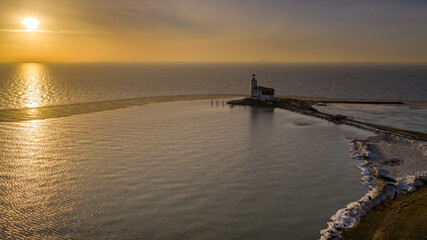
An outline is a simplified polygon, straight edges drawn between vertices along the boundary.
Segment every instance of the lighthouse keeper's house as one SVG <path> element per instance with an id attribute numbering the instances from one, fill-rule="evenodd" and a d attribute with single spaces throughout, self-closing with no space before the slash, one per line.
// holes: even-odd
<path id="1" fill-rule="evenodd" d="M 270 102 L 274 100 L 274 89 L 272 88 L 267 88 L 262 86 L 258 86 L 257 84 L 256 75 L 254 74 L 253 73 L 252 78 L 250 84 L 250 93 L 249 97 L 255 100 L 263 101 L 266 102 Z"/>

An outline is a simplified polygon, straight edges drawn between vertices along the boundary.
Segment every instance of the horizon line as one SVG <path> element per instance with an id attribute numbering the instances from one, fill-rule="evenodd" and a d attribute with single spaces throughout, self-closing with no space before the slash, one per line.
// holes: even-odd
<path id="1" fill-rule="evenodd" d="M 427 64 L 427 61 L 34 61 L 28 60 L 30 61 L 0 61 L 0 64 L 15 63 L 178 63 L 182 64 L 189 63 L 248 63 L 269 64 L 368 64 L 366 63 L 373 64 Z"/>

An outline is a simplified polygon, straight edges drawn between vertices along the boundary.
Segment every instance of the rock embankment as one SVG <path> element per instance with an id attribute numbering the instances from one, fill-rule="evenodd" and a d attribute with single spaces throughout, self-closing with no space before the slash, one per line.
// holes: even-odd
<path id="1" fill-rule="evenodd" d="M 404 194 L 399 194 L 392 200 L 388 200 L 375 207 L 365 216 L 361 218 L 361 222 L 356 227 L 344 232 L 342 240 L 398 240 L 402 239 L 423 240 L 427 239 L 427 186 L 418 187 L 416 191 Z"/>
<path id="2" fill-rule="evenodd" d="M 396 193 L 409 192 L 413 191 L 417 187 L 422 185 L 427 179 L 427 142 L 404 138 L 395 135 L 387 134 L 382 134 L 362 140 L 356 139 L 351 142 L 352 157 L 364 161 L 358 165 L 362 172 L 362 180 L 366 186 L 372 188 L 367 194 L 357 201 L 349 204 L 345 208 L 338 210 L 336 214 L 332 216 L 327 228 L 321 231 L 321 239 L 339 239 L 343 230 L 354 227 L 359 221 L 361 216 L 365 215 L 375 206 L 385 200 L 392 199 L 395 197 Z"/>
<path id="3" fill-rule="evenodd" d="M 280 108 L 297 112 L 305 114 L 311 114 L 315 112 L 319 112 L 314 108 L 313 109 L 311 102 L 297 99 L 285 98 L 276 98 L 274 99 L 276 100 L 267 102 L 255 100 L 251 98 L 243 98 L 245 99 L 241 99 L 229 101 L 228 100 L 227 104 L 234 105 L 244 105 L 251 106 Z"/>

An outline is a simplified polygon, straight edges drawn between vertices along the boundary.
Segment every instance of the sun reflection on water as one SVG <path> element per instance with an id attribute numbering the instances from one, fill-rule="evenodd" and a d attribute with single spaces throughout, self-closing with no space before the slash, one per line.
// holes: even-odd
<path id="1" fill-rule="evenodd" d="M 0 147 L 4 150 L 0 154 L 0 160 L 2 160 L 1 169 L 0 173 L 8 180 L 3 184 L 0 184 L 0 212 L 4 213 L 0 219 L 0 226 L 9 226 L 0 232 L 0 238 L 21 239 L 18 236 L 23 234 L 29 236 L 36 234 L 52 232 L 57 218 L 57 213 L 68 206 L 60 206 L 60 201 L 57 195 L 58 191 L 56 183 L 61 181 L 61 175 L 58 174 L 61 156 L 56 149 L 60 149 L 56 144 L 57 134 L 50 124 L 42 121 L 35 120 L 15 123 L 7 123 L 0 126 L 0 134 L 4 134 L 5 141 L 0 141 Z M 1 205 L 8 202 L 11 205 Z M 26 226 L 32 226 L 30 229 Z"/>
<path id="2" fill-rule="evenodd" d="M 41 106 L 43 101 L 42 91 L 43 79 L 43 74 L 45 71 L 45 67 L 43 64 L 33 63 L 26 63 L 20 65 L 20 72 L 22 83 L 21 93 L 23 105 L 28 108 L 33 108 Z"/>

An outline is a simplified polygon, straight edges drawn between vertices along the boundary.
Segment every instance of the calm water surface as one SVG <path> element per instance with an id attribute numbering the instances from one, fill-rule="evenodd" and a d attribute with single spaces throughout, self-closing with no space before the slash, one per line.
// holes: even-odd
<path id="1" fill-rule="evenodd" d="M 161 101 L 177 100 L 176 95 L 215 94 L 247 94 L 250 73 L 257 73 L 261 85 L 274 87 L 279 95 L 296 95 L 316 97 L 427 100 L 427 66 L 404 64 L 340 64 L 53 64 L 35 64 L 0 64 L 0 239 L 53 239 L 57 238 L 88 239 L 316 239 L 330 217 L 340 208 L 364 195 L 367 189 L 358 184 L 360 174 L 348 152 L 349 138 L 369 136 L 367 132 L 282 110 L 271 111 L 255 108 L 211 106 L 210 100 L 182 102 L 152 103 L 160 100 L 150 96 L 164 96 Z M 406 117 L 403 124 L 425 124 L 425 118 L 419 110 L 403 109 L 403 114 L 413 111 L 415 117 Z M 391 122 L 395 122 L 386 108 L 360 115 L 376 122 L 375 113 L 381 112 Z M 296 122 L 310 123 L 306 126 L 296 126 Z M 28 121 L 24 119 L 45 119 Z"/>
<path id="2" fill-rule="evenodd" d="M 276 95 L 347 98 L 388 99 L 401 99 L 427 101 L 427 64 L 255 64 L 206 64 L 68 64 L 35 64 L 0 64 L 0 108 L 16 108 L 75 103 L 80 103 L 128 98 L 155 96 L 166 96 L 196 94 L 216 94 L 221 93 L 246 94 L 249 90 L 249 78 L 253 72 L 258 75 L 259 84 L 275 88 Z"/>
<path id="3" fill-rule="evenodd" d="M 0 167 L 1 171 L 0 192 L 0 239 L 21 239 L 59 238 L 146 239 L 316 239 L 329 218 L 336 210 L 361 197 L 367 189 L 358 184 L 360 174 L 348 152 L 349 137 L 366 137 L 369 133 L 282 110 L 273 111 L 255 108 L 211 106 L 209 100 L 198 101 L 149 104 L 144 106 L 61 118 L 0 124 Z M 295 121 L 312 124 L 304 127 L 295 125 Z"/>

